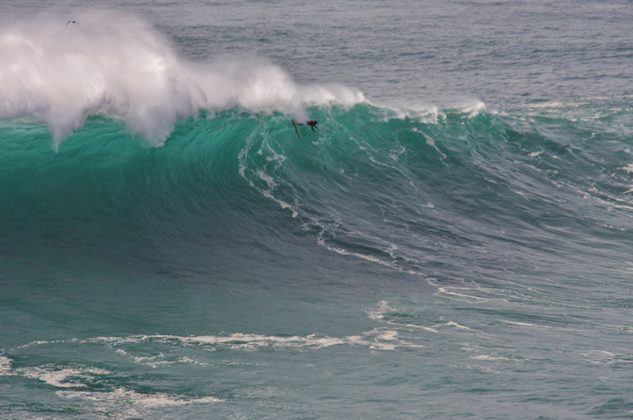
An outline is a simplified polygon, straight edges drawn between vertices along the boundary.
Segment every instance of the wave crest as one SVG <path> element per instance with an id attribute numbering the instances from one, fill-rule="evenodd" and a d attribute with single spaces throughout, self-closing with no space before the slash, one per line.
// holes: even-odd
<path id="1" fill-rule="evenodd" d="M 239 108 L 251 112 L 281 111 L 304 119 L 306 106 L 333 104 L 346 106 L 365 101 L 363 92 L 340 85 L 300 85 L 279 67 L 263 59 L 251 58 L 194 63 L 180 59 L 168 41 L 147 23 L 138 18 L 111 12 L 88 12 L 77 16 L 77 24 L 67 24 L 63 18 L 41 17 L 4 24 L 0 32 L 0 118 L 32 117 L 47 124 L 58 146 L 62 139 L 83 125 L 88 115 L 105 114 L 124 120 L 131 131 L 148 139 L 155 145 L 163 144 L 178 118 L 195 115 L 201 110 L 214 111 L 231 108 Z"/>

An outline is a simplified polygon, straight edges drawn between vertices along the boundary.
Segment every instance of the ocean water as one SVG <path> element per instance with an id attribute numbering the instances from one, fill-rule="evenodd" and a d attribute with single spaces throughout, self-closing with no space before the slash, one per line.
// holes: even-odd
<path id="1" fill-rule="evenodd" d="M 130 2 L 32 1 L 0 4 L 0 418 L 633 418 L 633 10 L 629 1 L 345 1 L 145 1 Z M 289 119 L 318 119 L 318 130 L 293 129 Z"/>

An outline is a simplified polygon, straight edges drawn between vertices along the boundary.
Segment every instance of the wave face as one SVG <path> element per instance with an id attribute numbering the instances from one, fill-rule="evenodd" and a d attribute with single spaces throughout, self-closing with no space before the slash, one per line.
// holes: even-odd
<path id="1" fill-rule="evenodd" d="M 414 115 L 367 105 L 344 108 L 331 107 L 310 109 L 310 114 L 319 121 L 319 132 L 303 129 L 298 138 L 285 114 L 249 114 L 233 110 L 178 121 L 164 148 L 147 148 L 147 142 L 132 137 L 122 124 L 106 117 L 92 117 L 53 154 L 46 130 L 41 126 L 16 121 L 3 123 L 0 159 L 4 181 L 1 187 L 3 249 L 9 256 L 16 243 L 74 249 L 94 256 L 131 247 L 139 254 L 197 241 L 212 249 L 222 242 L 217 235 L 247 239 L 268 249 L 269 231 L 283 236 L 296 230 L 329 251 L 423 276 L 463 276 L 463 270 L 481 270 L 482 276 L 493 267 L 539 262 L 542 267 L 559 273 L 561 255 L 582 260 L 583 256 L 612 256 L 628 240 L 631 204 L 631 133 L 628 109 L 605 104 L 567 108 L 530 109 L 510 114 L 497 114 L 478 109 L 418 112 Z M 565 269 L 582 271 L 575 262 Z"/>
<path id="2" fill-rule="evenodd" d="M 623 413 L 627 402 L 606 402 L 594 386 L 620 396 L 630 379 L 620 367 L 631 361 L 628 324 L 631 304 L 627 294 L 630 276 L 633 121 L 630 106 L 596 103 L 570 106 L 555 105 L 506 114 L 487 112 L 483 107 L 403 112 L 362 104 L 350 108 L 322 107 L 307 110 L 320 123 L 317 133 L 301 126 L 298 138 L 286 114 L 250 114 L 236 109 L 179 120 L 162 148 L 131 135 L 122 122 L 101 116 L 91 117 L 54 152 L 46 126 L 15 120 L 0 125 L 0 281 L 3 285 L 2 315 L 25 333 L 1 332 L 0 380 L 10 384 L 5 414 L 57 413 L 69 409 L 78 415 L 151 416 L 166 409 L 175 416 L 241 413 L 281 415 L 290 411 L 332 414 L 339 409 L 288 388 L 288 381 L 306 382 L 286 376 L 285 363 L 309 366 L 311 386 L 370 388 L 371 397 L 362 397 L 347 409 L 350 415 L 386 407 L 406 417 L 418 406 L 399 403 L 402 391 L 415 395 L 447 372 L 471 389 L 458 407 L 431 396 L 425 406 L 443 414 L 468 412 L 481 398 L 480 384 L 492 374 L 505 384 L 528 371 L 557 373 L 527 379 L 526 391 L 511 406 L 496 402 L 498 390 L 488 389 L 493 410 L 510 416 L 517 406 L 538 414 L 557 411 L 532 405 L 543 392 L 564 398 L 594 394 L 583 407 L 571 406 L 570 413 Z M 605 370 L 612 372 L 608 382 L 595 385 L 594 377 Z M 348 371 L 332 380 L 331 364 Z M 396 402 L 374 402 L 379 393 L 386 393 Z M 390 369 L 391 380 L 385 385 L 382 374 Z M 268 397 L 288 403 L 270 406 Z M 585 336 L 599 343 L 586 347 Z M 410 381 L 417 374 L 431 379 Z"/>

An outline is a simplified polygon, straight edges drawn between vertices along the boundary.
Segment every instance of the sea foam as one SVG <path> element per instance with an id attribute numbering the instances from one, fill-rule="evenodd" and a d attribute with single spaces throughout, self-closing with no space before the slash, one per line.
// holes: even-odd
<path id="1" fill-rule="evenodd" d="M 7 357 L 1 354 L 0 355 L 0 376 L 7 376 L 11 374 L 11 360 Z"/>
<path id="2" fill-rule="evenodd" d="M 301 85 L 279 67 L 261 58 L 235 58 L 196 63 L 180 59 L 171 43 L 150 25 L 137 17 L 111 12 L 86 12 L 77 16 L 76 23 L 68 23 L 65 18 L 50 16 L 0 23 L 0 118 L 31 117 L 46 124 L 52 133 L 57 147 L 64 138 L 83 125 L 88 115 L 102 114 L 122 119 L 131 131 L 146 138 L 154 145 L 163 145 L 178 118 L 197 115 L 200 110 L 216 111 L 235 107 L 249 112 L 284 112 L 299 118 L 307 118 L 305 107 L 332 104 L 347 106 L 364 101 L 364 95 L 360 91 L 339 85 Z"/>

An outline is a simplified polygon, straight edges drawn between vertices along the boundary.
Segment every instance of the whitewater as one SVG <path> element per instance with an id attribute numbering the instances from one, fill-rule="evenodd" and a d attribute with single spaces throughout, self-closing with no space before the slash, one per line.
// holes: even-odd
<path id="1" fill-rule="evenodd" d="M 421 418 L 625 418 L 633 415 L 632 363 L 633 125 L 630 8 L 623 1 L 499 2 L 449 1 L 442 5 L 402 0 L 389 6 L 366 1 L 317 3 L 205 2 L 152 1 L 123 4 L 68 2 L 0 4 L 0 397 L 0 418 Z M 318 119 L 318 130 L 292 126 L 292 120 Z"/>
<path id="2" fill-rule="evenodd" d="M 33 19 L 5 25 L 0 36 L 1 59 L 3 63 L 0 118 L 32 117 L 47 124 L 55 139 L 55 148 L 66 137 L 84 124 L 87 115 L 104 114 L 123 120 L 132 132 L 143 136 L 154 145 L 163 145 L 178 118 L 197 115 L 201 110 L 212 111 L 237 108 L 252 112 L 285 112 L 300 120 L 306 120 L 305 106 L 333 104 L 352 105 L 365 100 L 360 91 L 342 86 L 299 86 L 282 69 L 261 59 L 221 60 L 204 64 L 179 61 L 168 41 L 145 22 L 131 16 L 102 11 L 80 13 L 77 23 L 66 23 L 59 17 Z"/>

